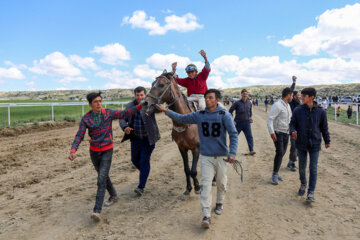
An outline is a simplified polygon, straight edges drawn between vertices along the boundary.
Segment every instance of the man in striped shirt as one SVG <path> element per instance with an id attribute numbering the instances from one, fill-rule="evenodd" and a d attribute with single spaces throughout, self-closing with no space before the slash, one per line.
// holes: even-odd
<path id="1" fill-rule="evenodd" d="M 85 114 L 81 119 L 79 129 L 76 135 L 68 158 L 72 161 L 76 158 L 76 152 L 81 142 L 84 138 L 87 128 L 90 139 L 90 153 L 91 159 L 96 171 L 98 172 L 97 185 L 98 186 L 95 204 L 91 218 L 98 222 L 101 219 L 100 214 L 104 200 L 105 194 L 105 190 L 109 191 L 110 197 L 104 204 L 105 206 L 109 206 L 118 200 L 117 193 L 110 180 L 109 173 L 112 159 L 113 149 L 112 124 L 112 120 L 132 116 L 137 110 L 141 110 L 141 106 L 140 104 L 133 108 L 122 111 L 116 111 L 102 108 L 102 101 L 101 92 L 92 92 L 87 95 L 87 99 L 92 110 Z"/>

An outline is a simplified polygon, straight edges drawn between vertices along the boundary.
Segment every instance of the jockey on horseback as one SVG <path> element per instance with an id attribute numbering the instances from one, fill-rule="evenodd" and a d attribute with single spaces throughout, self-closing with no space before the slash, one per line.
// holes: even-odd
<path id="1" fill-rule="evenodd" d="M 185 69 L 188 75 L 188 78 L 179 78 L 176 74 L 176 80 L 179 85 L 187 88 L 187 95 L 189 101 L 197 102 L 199 110 L 204 110 L 206 106 L 205 104 L 204 93 L 208 90 L 206 81 L 210 72 L 210 65 L 206 56 L 206 52 L 203 50 L 201 50 L 200 53 L 202 57 L 203 57 L 205 61 L 205 65 L 201 72 L 198 75 L 197 67 L 193 64 L 189 64 Z M 176 73 L 177 62 L 173 62 L 172 67 L 173 73 Z"/>

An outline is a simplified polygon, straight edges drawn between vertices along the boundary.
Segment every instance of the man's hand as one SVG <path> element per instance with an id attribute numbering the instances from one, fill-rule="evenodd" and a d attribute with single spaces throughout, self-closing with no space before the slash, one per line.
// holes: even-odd
<path id="1" fill-rule="evenodd" d="M 296 140 L 297 138 L 297 131 L 295 131 L 291 133 L 292 137 L 292 138 Z"/>
<path id="2" fill-rule="evenodd" d="M 229 154 L 228 158 L 228 162 L 232 164 L 233 162 L 234 164 L 235 158 L 234 156 L 230 156 Z"/>
<path id="3" fill-rule="evenodd" d="M 173 62 L 175 63 L 172 63 L 172 72 L 175 73 L 176 71 L 177 66 L 177 62 Z"/>
<path id="4" fill-rule="evenodd" d="M 68 158 L 70 158 L 68 159 L 72 161 L 76 158 L 76 154 L 72 152 L 70 153 Z"/>
<path id="5" fill-rule="evenodd" d="M 251 116 L 250 119 L 250 123 L 253 123 L 253 120 Z"/>
<path id="6" fill-rule="evenodd" d="M 164 106 L 160 104 L 156 104 L 156 107 L 157 109 L 166 113 L 168 111 Z"/>
<path id="7" fill-rule="evenodd" d="M 325 148 L 328 149 L 330 146 L 330 144 L 325 144 Z"/>
<path id="8" fill-rule="evenodd" d="M 270 135 L 273 141 L 276 142 L 277 142 L 277 138 L 275 133 L 274 133 Z"/>
<path id="9" fill-rule="evenodd" d="M 292 81 L 295 83 L 297 79 L 297 77 L 296 76 L 292 76 Z"/>
<path id="10" fill-rule="evenodd" d="M 206 58 L 206 52 L 204 50 L 200 50 L 200 52 L 199 52 L 202 57 L 205 58 Z"/>
<path id="11" fill-rule="evenodd" d="M 124 130 L 124 131 L 126 134 L 130 134 L 133 129 L 134 128 L 128 127 L 127 126 Z"/>

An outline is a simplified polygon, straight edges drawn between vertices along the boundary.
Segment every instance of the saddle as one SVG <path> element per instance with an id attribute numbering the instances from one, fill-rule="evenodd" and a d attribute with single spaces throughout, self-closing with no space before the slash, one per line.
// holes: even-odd
<path id="1" fill-rule="evenodd" d="M 185 100 L 186 103 L 191 112 L 195 112 L 199 110 L 200 110 L 199 107 L 199 105 L 197 101 L 190 101 L 182 91 L 181 93 L 182 95 Z"/>

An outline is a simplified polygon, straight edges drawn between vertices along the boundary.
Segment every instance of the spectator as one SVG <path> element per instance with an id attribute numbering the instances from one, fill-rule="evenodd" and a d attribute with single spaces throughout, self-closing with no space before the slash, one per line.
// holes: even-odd
<path id="1" fill-rule="evenodd" d="M 267 112 L 268 108 L 269 101 L 267 97 L 266 97 L 264 102 L 265 106 L 265 112 Z"/>
<path id="2" fill-rule="evenodd" d="M 353 106 L 349 105 L 347 111 L 348 120 L 349 119 L 353 118 L 352 117 L 352 111 L 353 113 L 352 108 L 352 107 Z"/>
<path id="3" fill-rule="evenodd" d="M 341 108 L 339 105 L 336 111 L 336 116 L 339 117 L 341 113 Z"/>
<path id="4" fill-rule="evenodd" d="M 322 100 L 322 106 L 325 111 L 327 110 L 328 106 L 328 102 L 326 97 L 323 97 Z"/>

